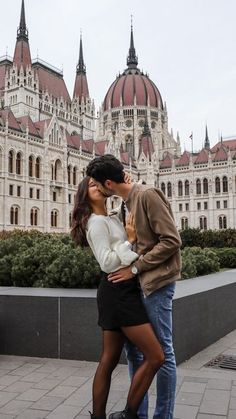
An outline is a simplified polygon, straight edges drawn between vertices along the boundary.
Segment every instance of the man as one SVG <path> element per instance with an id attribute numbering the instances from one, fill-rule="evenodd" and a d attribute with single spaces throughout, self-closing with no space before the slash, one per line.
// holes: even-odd
<path id="1" fill-rule="evenodd" d="M 144 304 L 153 327 L 165 354 L 165 362 L 157 374 L 156 380 L 157 398 L 153 419 L 173 419 L 176 383 L 176 364 L 172 341 L 172 303 L 175 287 L 175 281 L 180 278 L 181 262 L 180 252 L 181 240 L 174 223 L 173 216 L 170 205 L 160 189 L 137 184 L 125 183 L 124 178 L 124 167 L 113 155 L 105 155 L 92 160 L 87 167 L 87 175 L 96 180 L 99 188 L 106 196 L 117 195 L 122 197 L 129 212 L 133 214 L 135 222 L 137 237 L 136 250 L 140 258 L 132 265 L 109 275 L 109 280 L 116 282 L 128 280 L 138 274 L 142 291 Z M 142 361 L 142 354 L 127 341 L 126 350 L 130 373 L 134 373 L 137 367 Z M 140 419 L 148 419 L 148 399 L 146 395 L 137 413 Z"/>

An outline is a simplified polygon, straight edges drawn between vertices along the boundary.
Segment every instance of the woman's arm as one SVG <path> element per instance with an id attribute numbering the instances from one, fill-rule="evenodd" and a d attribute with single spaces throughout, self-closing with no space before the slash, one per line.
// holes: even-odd
<path id="1" fill-rule="evenodd" d="M 113 247 L 111 246 L 110 235 L 109 229 L 105 219 L 97 217 L 96 219 L 89 223 L 87 234 L 87 239 L 96 259 L 101 267 L 102 271 L 109 273 L 114 271 L 122 265 L 128 266 L 135 260 L 137 259 L 138 255 L 130 249 L 128 243 L 122 242 L 118 240 Z"/>

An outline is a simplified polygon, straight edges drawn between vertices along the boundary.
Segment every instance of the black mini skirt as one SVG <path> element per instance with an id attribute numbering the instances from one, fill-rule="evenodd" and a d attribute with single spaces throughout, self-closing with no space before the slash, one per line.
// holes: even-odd
<path id="1" fill-rule="evenodd" d="M 149 323 L 149 320 L 144 306 L 141 299 L 141 292 L 137 276 L 132 279 L 118 283 L 112 283 L 107 280 L 107 274 L 103 273 L 101 281 L 99 285 L 97 295 L 98 317 L 98 325 L 104 330 L 118 330 L 122 327 L 125 327 Z"/>

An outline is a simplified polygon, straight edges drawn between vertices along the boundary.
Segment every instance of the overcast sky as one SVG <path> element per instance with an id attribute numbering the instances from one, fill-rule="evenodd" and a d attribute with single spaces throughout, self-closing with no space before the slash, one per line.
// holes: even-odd
<path id="1" fill-rule="evenodd" d="M 130 15 L 134 14 L 134 36 L 136 52 L 139 59 L 139 68 L 148 72 L 151 79 L 156 83 L 167 106 L 169 119 L 169 129 L 173 128 L 175 136 L 178 129 L 180 135 L 182 148 L 191 149 L 189 136 L 193 130 L 194 149 L 200 149 L 204 140 L 206 123 L 207 123 L 211 145 L 215 144 L 222 132 L 223 137 L 236 136 L 236 0 L 230 0 L 64 0 L 25 0 L 27 25 L 29 30 L 29 35 L 32 59 L 38 56 L 53 65 L 64 69 L 64 77 L 70 94 L 72 94 L 78 56 L 80 29 L 83 33 L 84 56 L 86 65 L 90 94 L 98 108 L 115 76 L 126 67 L 126 57 L 128 52 L 130 33 Z M 17 28 L 19 20 L 21 0 L 1 1 L 0 55 L 5 55 L 7 46 L 9 55 L 13 55 Z"/>

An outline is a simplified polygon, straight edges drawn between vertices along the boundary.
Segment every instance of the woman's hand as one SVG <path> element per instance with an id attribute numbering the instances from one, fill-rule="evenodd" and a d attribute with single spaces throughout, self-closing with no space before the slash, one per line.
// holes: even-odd
<path id="1" fill-rule="evenodd" d="M 130 213 L 126 221 L 126 227 L 125 227 L 128 239 L 129 242 L 132 243 L 132 244 L 136 242 L 136 237 L 137 239 L 136 232 L 135 224 L 134 220 L 134 216 Z"/>
<path id="2" fill-rule="evenodd" d="M 130 174 L 131 173 L 129 173 L 125 171 L 124 172 L 124 182 L 127 184 L 131 184 L 132 182 L 132 178 Z"/>

